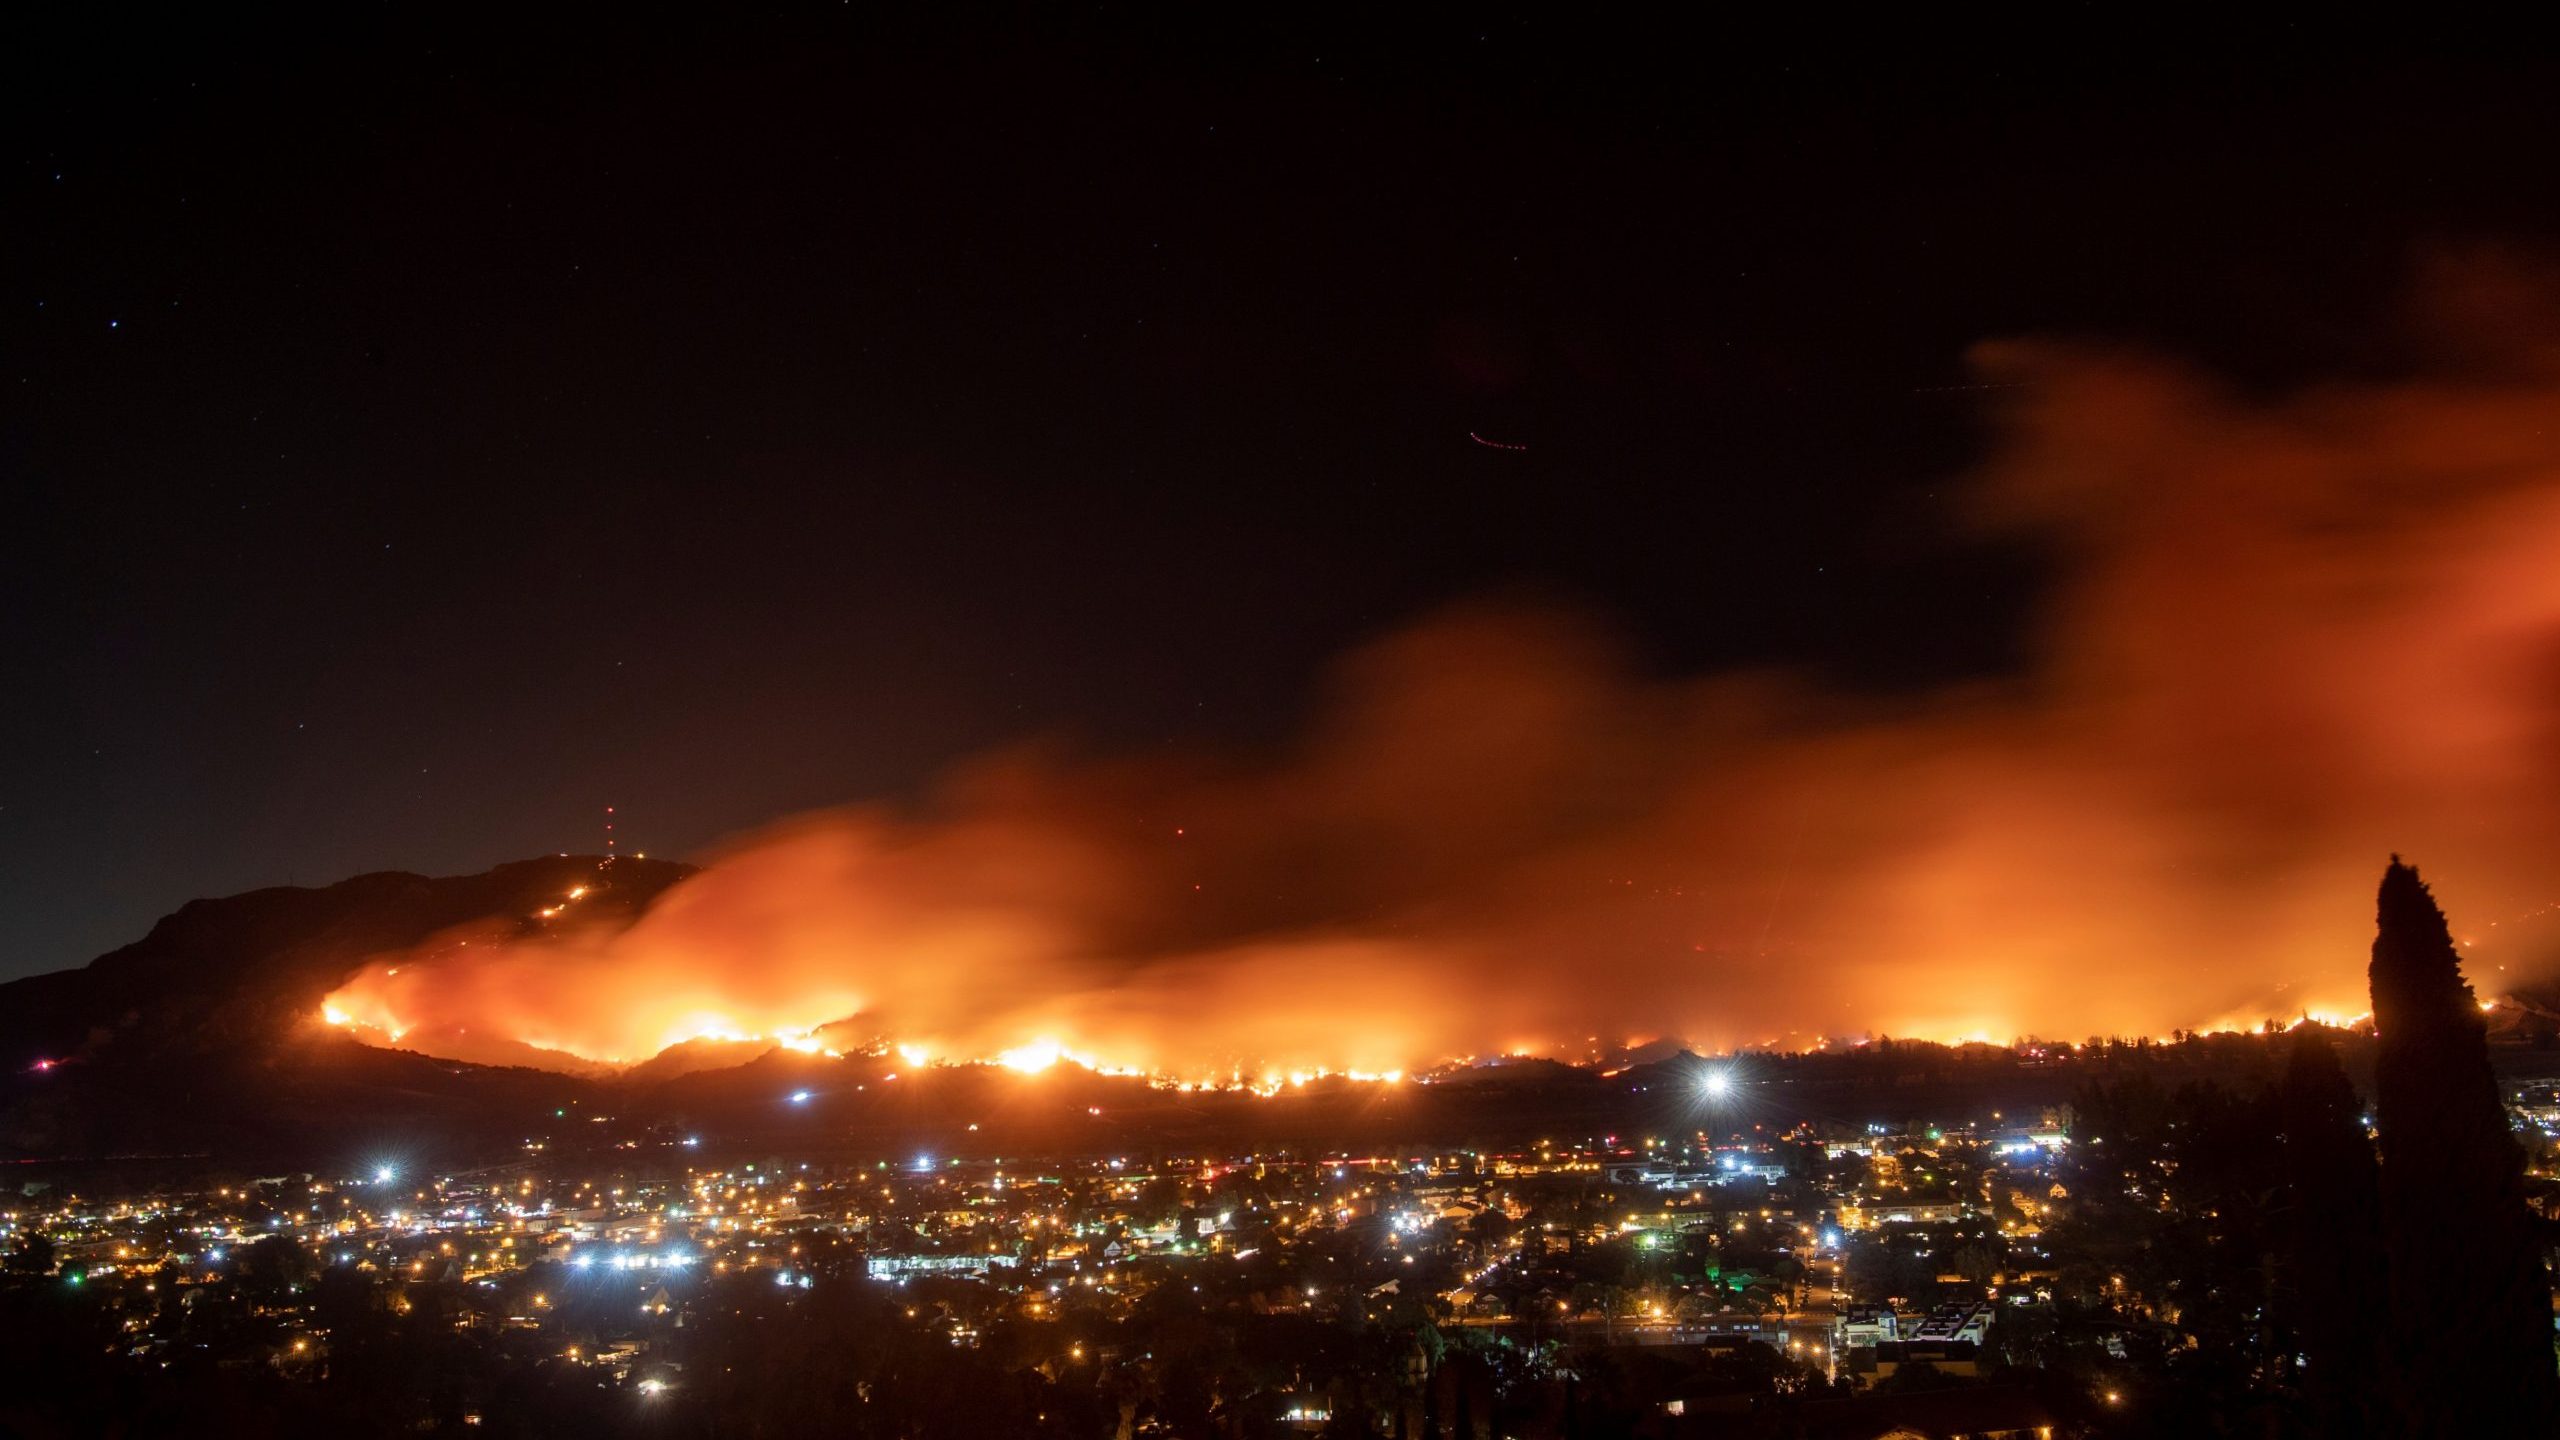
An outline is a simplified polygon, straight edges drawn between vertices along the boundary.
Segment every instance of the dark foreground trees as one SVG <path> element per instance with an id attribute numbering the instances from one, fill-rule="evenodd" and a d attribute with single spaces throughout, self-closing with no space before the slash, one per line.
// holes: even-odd
<path id="1" fill-rule="evenodd" d="M 2554 1373 L 2550 1279 L 2523 1192 L 2523 1161 L 2489 1064 L 2485 1025 L 2441 912 L 2417 872 L 2394 857 L 2381 884 L 2370 978 L 2377 1031 L 2376 1118 L 2381 1150 L 2380 1195 L 2393 1319 L 2391 1346 L 2403 1387 L 2405 1433 L 2415 1435 L 2560 1434 L 2560 1380 Z"/>
<path id="2" fill-rule="evenodd" d="M 2067 1341 L 2093 1333 L 2146 1391 L 2139 1413 L 2155 1433 L 2243 1433 L 2344 1437 L 2560 1435 L 2545 1241 L 2524 1198 L 2524 1159 L 2491 1069 L 2485 1027 L 2442 915 L 2414 870 L 2394 860 L 2382 882 L 2373 959 L 2376 1095 L 2368 1113 L 2326 1031 L 2306 1024 L 2287 1041 L 2282 1068 L 2257 1085 L 2191 1084 L 2168 1094 L 2138 1079 L 2084 1096 L 2070 1175 L 2068 1212 L 2048 1234 L 2064 1277 L 2047 1367 L 2079 1366 L 2098 1385 L 2109 1367 Z"/>

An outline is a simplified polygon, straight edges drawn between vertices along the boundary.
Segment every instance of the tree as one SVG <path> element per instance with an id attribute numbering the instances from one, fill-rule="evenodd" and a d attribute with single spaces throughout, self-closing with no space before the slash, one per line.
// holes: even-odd
<path id="1" fill-rule="evenodd" d="M 6 1269 L 11 1273 L 23 1275 L 49 1275 L 57 1262 L 58 1252 L 54 1243 L 41 1233 L 31 1229 L 26 1232 L 21 1244 L 6 1257 Z"/>
<path id="2" fill-rule="evenodd" d="M 258 1298 L 273 1303 L 294 1292 L 316 1275 L 318 1268 L 310 1253 L 294 1238 L 270 1234 L 243 1250 L 238 1269 L 242 1285 Z"/>
<path id="3" fill-rule="evenodd" d="M 1987 1239 L 1968 1242 L 1957 1247 L 1950 1258 L 1950 1269 L 1973 1285 L 1988 1287 L 1994 1275 L 2000 1270 L 2001 1259 L 1998 1250 Z"/>
<path id="4" fill-rule="evenodd" d="M 2391 1410 L 2381 1341 L 2390 1331 L 2376 1164 L 2356 1094 L 2323 1027 L 2305 1024 L 2295 1030 L 2280 1091 L 2286 1200 L 2276 1306 L 2304 1361 L 2304 1393 L 2315 1433 L 2343 1437 L 2386 1433 Z"/>
<path id="5" fill-rule="evenodd" d="M 2377 1117 L 2381 1151 L 2380 1194 L 2390 1292 L 2399 1324 L 2395 1338 L 2408 1393 L 2407 1433 L 2428 1436 L 2560 1433 L 2560 1377 L 2553 1360 L 2549 1277 L 2524 1199 L 2521 1151 L 2514 1140 L 2488 1058 L 2485 1026 L 2440 910 L 2417 872 L 2394 857 L 2379 887 L 2377 934 L 2369 973 L 2377 1035 Z"/>

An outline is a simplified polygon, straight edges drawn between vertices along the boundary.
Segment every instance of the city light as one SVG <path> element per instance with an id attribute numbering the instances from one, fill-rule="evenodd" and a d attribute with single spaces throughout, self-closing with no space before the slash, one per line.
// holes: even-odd
<path id="1" fill-rule="evenodd" d="M 835 1273 L 1005 1295 L 1028 1324 L 1109 1323 L 1166 1285 L 1201 1293 L 1202 1270 L 1306 1243 L 1352 1267 L 1340 1285 L 1298 1277 L 1291 1295 L 1310 1321 L 1348 1318 L 1438 1269 L 1453 1325 L 1506 1323 L 1516 1313 L 1584 1345 L 1630 1344 L 1698 1329 L 1753 1339 L 1804 1366 L 1824 1368 L 1893 1333 L 1881 1319 L 1857 1319 L 1838 1249 L 1860 1230 L 1896 1225 L 1924 1244 L 1941 1217 L 1982 1226 L 2001 1184 L 2029 1184 L 2047 1212 L 2058 1202 L 2046 1179 L 2064 1151 L 2004 1152 L 2005 1137 L 1960 1124 L 1859 1127 L 1829 1122 L 1721 1145 L 1613 1135 L 1556 1138 L 1499 1155 L 1212 1156 L 1029 1161 L 926 1152 L 835 1169 L 792 1160 L 688 1167 L 650 1181 L 619 1172 L 416 1177 L 423 1203 L 410 1210 L 329 1212 L 325 1180 L 285 1201 L 224 1193 L 203 1219 L 208 1240 L 272 1215 L 296 1248 L 326 1245 L 351 1280 L 375 1272 L 416 1287 L 458 1277 L 504 1294 L 510 1278 L 565 1266 L 578 1293 L 522 1292 L 506 1326 L 532 1332 L 585 1323 L 604 1296 L 640 1312 L 641 1335 L 564 1352 L 652 1401 L 674 1394 L 675 1380 L 633 1371 L 682 1354 L 663 1338 L 700 1322 L 705 1285 L 750 1272 L 794 1301 Z M 1974 1345 L 2027 1295 L 1938 1271 L 1939 1298 L 1856 1296 L 1891 1315 L 1903 1340 Z M 1743 1295 L 1711 1268 L 1703 1278 L 1667 1256 L 1734 1254 L 1738 1245 L 1790 1253 L 1810 1271 L 1796 1289 Z M 1594 1273 L 1629 1277 L 1626 1289 L 1517 1312 L 1482 1309 L 1506 1270 L 1524 1283 L 1581 1289 Z M 105 1283 L 149 1283 L 138 1243 L 152 1234 L 136 1216 L 103 1266 L 63 1270 L 63 1282 L 95 1294 Z M 1819 1135 L 1870 1162 L 1811 1182 L 1772 1163 L 1781 1146 Z M 1892 1194 L 1971 1158 L 1998 1161 L 1963 1198 L 1897 1207 Z M 937 1303 L 903 1311 L 945 1344 L 976 1347 L 979 1328 Z M 1120 1373 L 1144 1373 L 1144 1353 L 1094 1352 L 1080 1339 L 1055 1354 Z M 1477 1226 L 1497 1216 L 1559 1242 L 1522 1248 L 1523 1233 L 1485 1253 Z M 1586 1229 L 1593 1176 L 1607 1172 L 1615 1195 L 1609 1220 Z M 2049 1264 L 2031 1239 L 2005 1226 L 2008 1264 Z M 830 1232 L 871 1234 L 887 1244 L 848 1258 L 826 1242 Z M 320 1359 L 329 1348 L 317 1335 L 289 1337 L 285 1354 Z M 1250 1168 L 1254 1189 L 1228 1199 L 1221 1183 Z M 2118 1305 L 2143 1304 L 2128 1274 L 2113 1282 Z M 408 1315 L 415 1293 L 392 1292 L 386 1308 Z M 2129 1390 L 2098 1389 L 2103 1405 L 2126 1406 Z M 219 1261 L 226 1248 L 202 1243 L 195 1253 Z M 191 1284 L 237 1283 L 204 1273 Z M 1261 1243 L 1235 1246 L 1246 1227 Z"/>

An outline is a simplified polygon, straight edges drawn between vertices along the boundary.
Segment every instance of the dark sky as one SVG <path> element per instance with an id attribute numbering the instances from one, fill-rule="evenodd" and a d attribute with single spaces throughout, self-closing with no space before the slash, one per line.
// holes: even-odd
<path id="1" fill-rule="evenodd" d="M 1827 31 L 1588 29 L 1502 17 L 1393 29 L 1301 19 L 1212 32 L 1112 8 L 966 30 L 885 30 L 859 6 L 784 7 L 694 27 L 481 25 L 375 5 L 319 23 L 226 18 L 191 31 L 92 13 L 7 43 L 0 325 L 0 978 L 84 962 L 189 897 L 394 867 L 445 873 L 597 842 L 600 808 L 619 806 L 629 847 L 678 854 L 789 809 L 905 792 L 972 750 L 1034 734 L 1132 750 L 1285 737 L 1326 657 L 1445 601 L 1519 591 L 1593 608 L 1665 674 L 1775 660 L 1882 689 L 2001 672 L 2035 613 L 2040 557 L 1964 537 L 1949 496 L 1982 432 L 1962 356 L 1977 339 L 2087 334 L 2166 347 L 2255 384 L 2407 363 L 2392 315 L 2413 257 L 2436 245 L 2549 239 L 2560 75 L 2491 60 L 2412 60 L 2386 37 L 1879 36 L 1855 59 Z"/>

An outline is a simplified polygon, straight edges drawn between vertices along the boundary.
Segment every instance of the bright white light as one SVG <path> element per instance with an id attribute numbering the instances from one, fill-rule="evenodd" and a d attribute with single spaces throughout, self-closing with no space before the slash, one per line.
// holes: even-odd
<path id="1" fill-rule="evenodd" d="M 638 1388 L 642 1394 L 653 1398 L 663 1394 L 668 1387 L 663 1380 L 652 1378 L 640 1382 Z"/>
<path id="2" fill-rule="evenodd" d="M 1733 1082 L 1729 1072 L 1722 1070 L 1714 1070 L 1707 1074 L 1702 1083 L 1703 1091 L 1711 1098 L 1721 1099 L 1730 1094 Z"/>
<path id="3" fill-rule="evenodd" d="M 375 1184 L 389 1184 L 395 1180 L 397 1173 L 395 1167 L 388 1165 L 384 1165 L 377 1168 L 374 1174 Z"/>
<path id="4" fill-rule="evenodd" d="M 792 1092 L 788 1098 L 791 1104 L 804 1105 L 809 1102 L 812 1097 L 812 1091 L 804 1089 Z"/>

